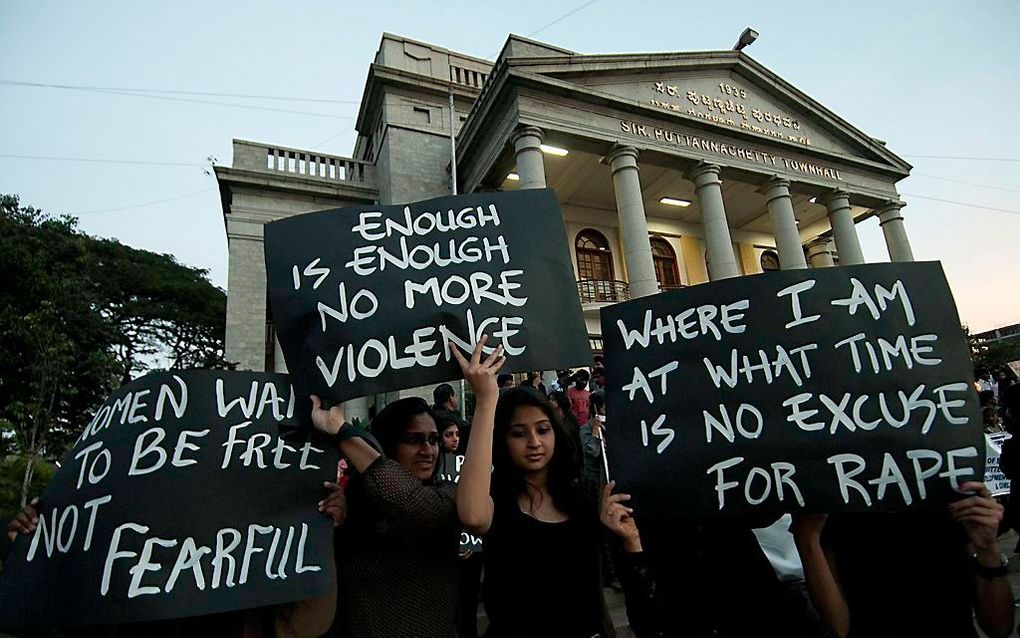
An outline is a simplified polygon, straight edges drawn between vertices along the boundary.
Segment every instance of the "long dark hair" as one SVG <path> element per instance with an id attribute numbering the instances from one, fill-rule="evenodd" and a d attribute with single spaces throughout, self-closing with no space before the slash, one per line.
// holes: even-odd
<path id="1" fill-rule="evenodd" d="M 530 406 L 540 409 L 551 423 L 555 441 L 553 453 L 548 466 L 547 487 L 556 507 L 571 516 L 578 514 L 584 503 L 579 487 L 577 456 L 578 451 L 573 440 L 556 416 L 548 402 L 536 389 L 525 386 L 506 390 L 500 397 L 496 407 L 493 449 L 492 495 L 496 503 L 512 503 L 515 508 L 517 496 L 527 493 L 524 474 L 510 457 L 506 441 L 506 437 L 511 425 L 514 413 L 519 407 Z"/>

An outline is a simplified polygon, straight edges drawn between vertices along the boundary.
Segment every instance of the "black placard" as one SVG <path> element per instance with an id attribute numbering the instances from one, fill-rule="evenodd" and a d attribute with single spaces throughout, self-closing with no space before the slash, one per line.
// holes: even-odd
<path id="1" fill-rule="evenodd" d="M 444 482 L 459 484 L 461 468 L 464 462 L 465 456 L 461 454 L 455 454 L 445 453 L 443 456 L 441 470 L 437 477 Z M 470 533 L 462 529 L 460 539 L 460 552 L 470 551 L 476 553 L 483 551 L 483 539 Z"/>
<path id="2" fill-rule="evenodd" d="M 316 510 L 325 493 L 322 482 L 336 480 L 338 455 L 334 446 L 307 428 L 296 428 L 295 410 L 307 410 L 307 402 L 296 401 L 287 375 L 212 371 L 153 372 L 120 388 L 104 403 L 67 456 L 39 502 L 39 524 L 33 536 L 19 536 L 0 574 L 0 626 L 62 626 L 154 620 L 207 614 L 282 603 L 325 594 L 331 584 L 332 521 Z"/>
<path id="3" fill-rule="evenodd" d="M 489 334 L 487 351 L 502 344 L 509 359 L 505 371 L 542 370 L 589 364 L 591 354 L 569 256 L 562 215 L 551 189 L 437 198 L 404 206 L 363 206 L 298 215 L 265 225 L 266 267 L 273 318 L 286 361 L 299 389 L 334 401 L 461 378 L 461 373 L 446 346 L 447 339 L 469 352 L 482 334 Z"/>
<path id="4" fill-rule="evenodd" d="M 622 303 L 601 310 L 606 360 L 609 468 L 621 490 L 633 494 L 635 509 L 645 515 L 668 516 L 787 511 L 895 510 L 945 502 L 952 497 L 952 482 L 983 479 L 984 447 L 967 346 L 944 274 L 939 263 L 906 263 L 778 272 L 720 281 Z"/>

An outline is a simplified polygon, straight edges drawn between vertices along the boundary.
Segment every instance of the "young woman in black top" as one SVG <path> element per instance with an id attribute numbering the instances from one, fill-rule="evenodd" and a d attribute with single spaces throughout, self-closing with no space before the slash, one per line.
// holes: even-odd
<path id="1" fill-rule="evenodd" d="M 485 537 L 485 579 L 483 598 L 490 623 L 489 638 L 553 636 L 587 638 L 605 635 L 599 564 L 601 529 L 598 512 L 579 490 L 574 446 L 546 400 L 530 388 L 514 388 L 499 395 L 494 375 L 504 361 L 499 347 L 483 360 L 480 345 L 468 360 L 454 348 L 456 356 L 477 397 L 472 432 L 458 487 L 458 514 L 467 531 Z M 641 552 L 640 540 L 626 504 L 627 495 L 611 495 L 605 491 L 603 523 L 623 540 L 625 552 Z"/>

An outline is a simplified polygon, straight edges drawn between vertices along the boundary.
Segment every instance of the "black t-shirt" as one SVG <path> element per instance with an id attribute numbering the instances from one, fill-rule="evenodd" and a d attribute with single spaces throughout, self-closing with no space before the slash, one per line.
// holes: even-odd
<path id="1" fill-rule="evenodd" d="M 485 562 L 483 598 L 490 623 L 487 636 L 491 638 L 544 637 L 589 638 L 600 633 L 602 616 L 599 562 L 600 528 L 594 511 L 574 516 L 561 523 L 542 522 L 522 512 L 515 501 L 497 501 L 491 526 L 485 537 Z"/>
<path id="2" fill-rule="evenodd" d="M 843 514 L 830 516 L 822 534 L 823 545 L 833 553 L 837 574 L 850 614 L 850 636 L 857 637 L 910 636 L 938 636 L 975 637 L 972 610 L 975 593 L 975 578 L 966 549 L 967 537 L 961 526 L 953 522 L 946 512 L 935 512 L 900 514 Z"/>

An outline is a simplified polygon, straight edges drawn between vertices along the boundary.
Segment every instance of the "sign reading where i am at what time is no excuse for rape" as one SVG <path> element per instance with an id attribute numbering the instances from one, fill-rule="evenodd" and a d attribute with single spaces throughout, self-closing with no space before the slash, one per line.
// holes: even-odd
<path id="1" fill-rule="evenodd" d="M 18 536 L 0 573 L 0 627 L 60 627 L 162 620 L 268 606 L 316 597 L 327 593 L 332 582 L 333 521 L 317 511 L 317 503 L 325 496 L 324 481 L 336 481 L 338 453 L 332 443 L 309 427 L 299 427 L 295 412 L 299 406 L 287 375 L 204 370 L 155 372 L 132 381 L 114 392 L 92 417 L 38 501 L 38 525 L 33 535 Z"/>
<path id="2" fill-rule="evenodd" d="M 272 315 L 289 370 L 299 391 L 336 401 L 459 378 L 462 374 L 449 348 L 448 341 L 468 355 L 482 335 L 488 335 L 486 353 L 502 345 L 509 361 L 503 372 L 555 369 L 591 363 L 591 353 L 572 269 L 561 212 L 551 189 L 444 197 L 400 206 L 361 206 L 300 215 L 273 222 L 265 226 L 265 254 Z"/>
<path id="3" fill-rule="evenodd" d="M 602 322 L 607 368 L 608 457 L 610 472 L 644 515 L 672 516 L 762 512 L 898 510 L 945 502 L 959 496 L 953 489 L 963 482 L 982 479 L 985 452 L 967 345 L 945 276 L 938 262 L 883 264 L 778 272 L 714 282 L 603 308 Z"/>

